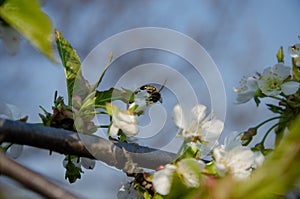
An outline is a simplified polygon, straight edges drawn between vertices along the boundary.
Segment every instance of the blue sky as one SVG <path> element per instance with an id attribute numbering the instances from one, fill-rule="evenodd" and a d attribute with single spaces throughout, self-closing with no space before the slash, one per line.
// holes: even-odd
<path id="1" fill-rule="evenodd" d="M 284 46 L 285 51 L 288 46 L 300 41 L 296 38 L 300 33 L 299 21 L 300 17 L 300 2 L 296 0 L 280 1 L 260 1 L 256 0 L 250 1 L 157 1 L 102 1 L 82 0 L 73 1 L 69 0 L 64 2 L 58 1 L 48 1 L 43 9 L 53 20 L 53 26 L 61 31 L 77 50 L 82 60 L 97 44 L 114 34 L 133 28 L 150 26 L 168 28 L 184 33 L 197 41 L 205 48 L 219 68 L 226 88 L 228 110 L 225 125 L 225 133 L 235 130 L 244 130 L 270 116 L 264 107 L 256 109 L 253 101 L 239 106 L 233 105 L 234 95 L 232 88 L 238 86 L 239 81 L 243 75 L 248 76 L 252 75 L 257 71 L 262 71 L 265 67 L 274 65 L 276 61 L 275 55 L 280 45 Z M 62 67 L 52 63 L 35 50 L 23 39 L 19 53 L 13 56 L 8 55 L 0 41 L 0 86 L 2 93 L 0 100 L 17 105 L 23 114 L 29 114 L 29 122 L 38 122 L 39 104 L 49 110 L 53 100 L 54 91 L 58 90 L 60 95 L 66 96 L 65 81 Z M 114 198 L 117 188 L 121 182 L 126 180 L 125 175 L 118 171 L 98 163 L 94 172 L 86 171 L 82 178 L 74 185 L 70 185 L 63 179 L 64 175 L 61 164 L 62 156 L 58 155 L 48 156 L 46 151 L 38 151 L 29 147 L 18 160 L 27 166 L 50 177 L 60 184 L 88 198 L 92 198 L 100 193 L 105 195 L 109 198 Z M 139 58 L 140 53 L 122 57 L 118 64 L 133 64 L 151 61 L 150 57 Z M 186 72 L 188 78 L 193 78 L 189 68 L 179 59 L 176 64 L 182 64 L 182 71 Z M 110 80 L 106 77 L 105 84 L 110 85 Z M 205 100 L 205 94 L 199 94 L 201 99 Z M 131 58 L 137 59 L 137 61 L 127 60 Z M 172 63 L 172 56 L 167 63 Z M 110 72 L 118 71 L 116 65 L 116 69 Z M 115 181 L 111 181 L 113 175 Z"/>

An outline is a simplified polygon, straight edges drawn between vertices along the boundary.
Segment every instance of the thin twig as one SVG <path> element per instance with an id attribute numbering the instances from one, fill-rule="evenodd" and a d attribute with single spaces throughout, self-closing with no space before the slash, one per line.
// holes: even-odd
<path id="1" fill-rule="evenodd" d="M 4 175 L 16 180 L 24 186 L 33 191 L 40 194 L 44 197 L 47 198 L 56 199 L 60 198 L 69 199 L 79 199 L 79 198 L 69 192 L 50 182 L 40 175 L 34 172 L 15 162 L 9 158 L 2 152 L 0 150 L 0 174 Z"/>

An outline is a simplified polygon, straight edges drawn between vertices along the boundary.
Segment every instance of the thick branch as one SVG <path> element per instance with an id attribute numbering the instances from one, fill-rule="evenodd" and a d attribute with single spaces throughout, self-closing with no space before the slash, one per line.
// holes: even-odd
<path id="1" fill-rule="evenodd" d="M 36 173 L 11 160 L 4 154 L 0 150 L 0 174 L 2 174 L 12 178 L 16 180 L 24 186 L 37 193 L 38 193 L 47 198 L 51 198 L 55 199 L 59 198 L 70 199 L 77 199 L 79 198 L 75 196 L 65 190 L 54 184 L 50 182 Z"/>
<path id="2" fill-rule="evenodd" d="M 175 156 L 175 154 L 159 150 L 126 143 L 115 143 L 99 137 L 95 136 L 80 134 L 62 129 L 53 128 L 3 119 L 0 119 L 0 142 L 9 142 L 23 145 L 27 145 L 50 150 L 53 151 L 64 154 L 77 155 L 81 157 L 86 157 L 94 159 L 97 159 L 117 168 L 129 172 L 137 172 L 137 168 L 139 167 L 151 169 L 156 169 L 158 166 L 166 164 L 172 161 Z"/>

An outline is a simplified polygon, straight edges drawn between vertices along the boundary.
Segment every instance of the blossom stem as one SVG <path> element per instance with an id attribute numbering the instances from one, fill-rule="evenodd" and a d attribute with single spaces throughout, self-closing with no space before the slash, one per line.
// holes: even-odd
<path id="1" fill-rule="evenodd" d="M 183 150 L 185 146 L 188 142 L 185 140 L 184 140 L 181 146 L 180 147 L 180 148 L 177 153 L 175 157 L 172 162 L 173 163 L 175 163 L 180 157 Z"/>
<path id="2" fill-rule="evenodd" d="M 278 124 L 277 122 L 276 124 L 275 124 L 267 131 L 262 140 L 262 141 L 260 142 L 263 146 L 266 139 L 269 134 Z"/>
<path id="3" fill-rule="evenodd" d="M 110 125 L 97 125 L 99 126 L 95 126 L 98 128 L 109 128 Z"/>
<path id="4" fill-rule="evenodd" d="M 91 114 L 109 114 L 107 112 L 101 111 L 94 111 L 96 112 L 91 112 Z"/>
<path id="5" fill-rule="evenodd" d="M 106 106 L 104 105 L 95 105 L 95 108 L 101 108 L 106 109 Z"/>
<path id="6" fill-rule="evenodd" d="M 268 96 L 268 97 L 281 101 L 285 99 L 283 98 L 282 98 L 274 96 Z"/>
<path id="7" fill-rule="evenodd" d="M 286 121 L 282 121 L 280 122 L 275 124 L 267 131 L 262 140 L 262 141 L 260 142 L 263 146 L 266 139 L 269 134 L 274 128 L 280 124 L 285 122 Z"/>
<path id="8" fill-rule="evenodd" d="M 259 124 L 255 127 L 253 128 L 257 129 L 264 125 L 265 124 L 273 120 L 283 118 L 280 116 L 275 116 L 277 117 L 270 118 Z"/>

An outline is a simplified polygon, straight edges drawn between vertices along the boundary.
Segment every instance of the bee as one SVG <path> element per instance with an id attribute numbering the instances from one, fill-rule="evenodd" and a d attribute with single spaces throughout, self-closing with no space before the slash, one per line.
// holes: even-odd
<path id="1" fill-rule="evenodd" d="M 164 87 L 165 83 L 164 84 L 160 89 L 158 89 L 155 87 L 151 85 L 144 85 L 139 88 L 139 89 L 135 91 L 135 95 L 136 94 L 142 91 L 146 91 L 149 95 L 150 96 L 146 99 L 151 103 L 155 103 L 159 101 L 161 104 L 162 102 L 161 91 Z"/>

